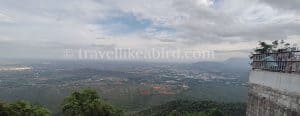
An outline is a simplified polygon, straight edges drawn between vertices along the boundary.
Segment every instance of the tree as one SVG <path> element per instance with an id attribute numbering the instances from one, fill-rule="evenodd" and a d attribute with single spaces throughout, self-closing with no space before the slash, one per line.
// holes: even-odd
<path id="1" fill-rule="evenodd" d="M 11 109 L 10 109 L 8 104 L 3 102 L 0 102 L 0 116 L 8 116 L 12 113 Z"/>
<path id="2" fill-rule="evenodd" d="M 225 114 L 221 111 L 215 108 L 213 109 L 211 109 L 207 114 L 207 116 L 225 116 Z"/>
<path id="3" fill-rule="evenodd" d="M 272 42 L 272 45 L 273 49 L 277 49 L 278 45 L 279 45 L 278 40 L 276 40 Z"/>
<path id="4" fill-rule="evenodd" d="M 175 111 L 170 112 L 168 116 L 181 116 L 182 114 L 181 113 L 174 110 Z"/>
<path id="5" fill-rule="evenodd" d="M 214 108 L 207 111 L 201 112 L 186 112 L 182 114 L 182 113 L 175 111 L 170 112 L 168 116 L 226 116 L 224 113 L 216 108 Z"/>
<path id="6" fill-rule="evenodd" d="M 49 110 L 39 105 L 34 105 L 27 103 L 29 102 L 21 101 L 17 101 L 17 102 L 9 104 L 7 103 L 0 103 L 0 115 L 3 116 L 50 116 L 51 114 Z"/>
<path id="7" fill-rule="evenodd" d="M 265 42 L 259 41 L 259 47 L 255 48 L 254 52 L 260 54 L 270 53 L 275 52 L 282 52 L 293 51 L 297 50 L 296 43 L 292 48 L 290 43 L 287 43 L 283 40 L 282 39 L 279 43 L 279 40 L 276 40 L 274 41 L 270 44 L 269 44 Z"/>
<path id="8" fill-rule="evenodd" d="M 63 103 L 62 106 L 62 111 L 65 116 L 118 116 L 122 114 L 122 111 L 115 108 L 101 100 L 96 91 L 95 91 L 91 89 L 86 89 L 82 91 L 76 91 L 74 92 L 69 96 L 65 98 Z"/>
<path id="9" fill-rule="evenodd" d="M 258 53 L 267 53 L 271 51 L 273 47 L 273 45 L 269 44 L 268 44 L 265 42 L 259 41 L 259 45 L 260 47 L 255 49 L 255 52 Z"/>

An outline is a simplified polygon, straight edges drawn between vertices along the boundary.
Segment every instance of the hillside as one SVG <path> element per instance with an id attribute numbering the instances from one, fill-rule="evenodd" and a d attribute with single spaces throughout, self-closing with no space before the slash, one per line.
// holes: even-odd
<path id="1" fill-rule="evenodd" d="M 183 114 L 195 112 L 205 112 L 215 108 L 218 109 L 224 113 L 229 116 L 244 116 L 246 111 L 246 104 L 244 103 L 221 103 L 210 101 L 195 101 L 179 100 L 175 100 L 177 101 L 172 101 L 165 104 L 153 107 L 143 111 L 139 112 L 138 115 L 145 116 L 162 116 L 169 115 L 170 113 L 175 111 L 181 114 Z"/>

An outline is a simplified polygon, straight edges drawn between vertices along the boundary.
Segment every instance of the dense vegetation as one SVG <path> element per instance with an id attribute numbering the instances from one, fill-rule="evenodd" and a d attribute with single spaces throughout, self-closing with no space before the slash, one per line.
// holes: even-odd
<path id="1" fill-rule="evenodd" d="M 50 111 L 47 109 L 39 105 L 33 105 L 28 103 L 24 101 L 18 101 L 16 102 L 11 104 L 2 102 L 0 104 L 0 116 L 50 116 Z"/>
<path id="2" fill-rule="evenodd" d="M 89 89 L 87 89 L 80 92 L 77 92 L 77 91 L 71 94 L 70 96 L 66 97 L 64 101 L 62 110 L 64 115 L 67 116 L 120 116 L 122 113 L 122 111 L 115 108 L 104 102 L 98 95 L 96 91 Z"/>
<path id="3" fill-rule="evenodd" d="M 131 114 L 125 114 L 120 110 L 110 105 L 101 99 L 98 95 L 96 91 L 89 89 L 85 89 L 85 90 L 73 92 L 71 95 L 65 98 L 62 104 L 62 109 L 61 114 L 65 116 L 120 116 L 124 115 L 137 116 L 241 116 L 245 115 L 246 105 L 241 103 L 221 103 L 210 101 L 196 101 L 178 100 L 166 103 L 162 105 L 156 106 L 146 110 Z M 23 101 L 18 101 L 14 103 L 8 103 L 0 102 L 0 116 L 51 116 L 49 110 L 39 105 L 33 105 Z"/>
<path id="4" fill-rule="evenodd" d="M 66 97 L 62 105 L 62 112 L 64 116 L 118 116 L 122 115 L 122 111 L 115 108 L 103 101 L 94 90 L 89 89 L 85 89 L 85 90 L 73 92 L 70 96 Z M 0 102 L 0 116 L 50 116 L 51 114 L 49 110 L 39 105 L 33 105 L 28 103 L 24 101 L 17 101 L 17 102 L 9 104 L 9 103 Z"/>
<path id="5" fill-rule="evenodd" d="M 259 41 L 259 47 L 255 48 L 254 51 L 255 53 L 259 54 L 270 53 L 275 52 L 279 52 L 294 51 L 298 49 L 296 48 L 298 48 L 296 44 L 295 44 L 291 46 L 291 44 L 289 43 L 287 43 L 283 40 L 279 41 L 280 40 L 276 40 L 274 41 L 270 44 L 266 43 L 268 42 Z"/>
<path id="6" fill-rule="evenodd" d="M 246 104 L 240 103 L 221 103 L 210 101 L 190 101 L 182 100 L 178 100 L 176 101 L 168 102 L 168 103 L 158 106 L 139 112 L 138 114 L 144 116 L 183 116 L 231 116 L 244 116 L 246 111 Z"/>
<path id="7" fill-rule="evenodd" d="M 226 116 L 223 112 L 215 108 L 208 111 L 196 112 L 188 112 L 182 113 L 175 111 L 173 111 L 166 116 Z"/>

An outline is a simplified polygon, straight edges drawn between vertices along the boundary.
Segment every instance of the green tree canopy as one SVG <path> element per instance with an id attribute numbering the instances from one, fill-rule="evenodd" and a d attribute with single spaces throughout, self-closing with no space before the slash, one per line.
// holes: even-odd
<path id="1" fill-rule="evenodd" d="M 267 44 L 269 43 L 263 41 L 259 41 L 259 47 L 255 48 L 254 52 L 257 53 L 262 54 L 275 52 L 288 51 L 292 51 L 297 49 L 296 44 L 293 45 L 295 46 L 291 46 L 291 44 L 289 43 L 287 43 L 283 40 L 282 39 L 279 43 L 279 40 L 277 40 L 273 41 L 271 44 Z"/>
<path id="2" fill-rule="evenodd" d="M 81 91 L 76 91 L 74 92 L 69 96 L 65 98 L 63 103 L 62 106 L 62 111 L 65 116 L 118 116 L 122 114 L 121 110 L 119 110 L 104 102 L 98 95 L 96 91 L 90 89 L 86 89 Z"/>
<path id="3" fill-rule="evenodd" d="M 170 112 L 168 115 L 169 116 L 226 116 L 224 113 L 216 108 L 214 108 L 208 111 L 200 112 L 188 112 L 182 113 L 175 111 Z"/>
<path id="4" fill-rule="evenodd" d="M 27 103 L 29 102 L 22 101 L 18 101 L 16 102 L 11 104 L 2 102 L 0 104 L 0 115 L 3 116 L 50 116 L 51 114 L 49 110 L 39 105 L 34 105 Z"/>
<path id="5" fill-rule="evenodd" d="M 9 104 L 2 102 L 0 102 L 0 116 L 10 116 L 8 115 L 12 113 L 12 112 L 10 108 L 9 109 Z"/>
<path id="6" fill-rule="evenodd" d="M 211 109 L 207 114 L 207 116 L 225 116 L 225 114 L 221 111 L 219 109 L 213 108 L 215 109 Z"/>

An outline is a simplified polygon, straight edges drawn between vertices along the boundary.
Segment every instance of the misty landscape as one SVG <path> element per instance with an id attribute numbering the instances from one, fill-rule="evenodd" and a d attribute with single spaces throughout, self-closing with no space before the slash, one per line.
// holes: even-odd
<path id="1" fill-rule="evenodd" d="M 18 64 L 12 60 L 4 61 L 8 64 L 1 65 L 1 71 L 0 90 L 1 88 L 0 99 L 7 101 L 14 101 L 20 99 L 43 105 L 50 109 L 55 114 L 60 112 L 59 107 L 64 98 L 73 91 L 90 87 L 96 90 L 103 98 L 103 99 L 116 106 L 130 112 L 138 112 L 165 103 L 176 100 L 183 100 L 198 101 L 205 100 L 232 103 L 245 103 L 247 98 L 247 82 L 249 66 L 248 59 L 242 59 L 237 58 L 227 60 L 223 62 L 207 62 L 185 63 L 166 63 L 144 62 L 119 62 L 83 61 L 45 60 L 18 60 Z"/>
<path id="2" fill-rule="evenodd" d="M 0 116 L 300 116 L 300 48 L 300 0 L 295 0 L 0 0 Z"/>

